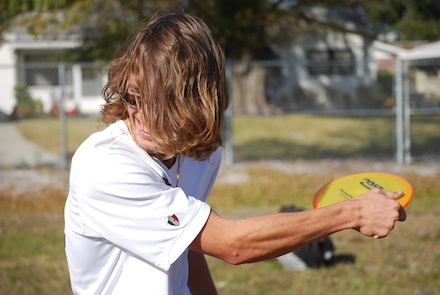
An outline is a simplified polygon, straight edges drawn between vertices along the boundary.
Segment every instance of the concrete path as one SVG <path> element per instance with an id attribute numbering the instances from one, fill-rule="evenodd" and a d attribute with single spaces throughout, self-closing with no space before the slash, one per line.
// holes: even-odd
<path id="1" fill-rule="evenodd" d="M 34 167 L 43 165 L 58 166 L 61 162 L 60 156 L 52 153 L 46 150 L 23 137 L 16 126 L 13 122 L 0 122 L 0 134 L 1 138 L 0 143 L 0 168 Z"/>

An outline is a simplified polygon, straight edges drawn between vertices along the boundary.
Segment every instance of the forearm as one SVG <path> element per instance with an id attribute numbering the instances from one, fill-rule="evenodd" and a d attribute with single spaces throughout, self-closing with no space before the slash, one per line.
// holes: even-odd
<path id="1" fill-rule="evenodd" d="M 336 205 L 320 209 L 291 213 L 282 213 L 238 220 L 227 220 L 223 219 L 213 212 L 201 235 L 201 239 L 192 245 L 205 253 L 215 256 L 230 263 L 235 264 L 260 261 L 276 257 L 291 251 L 313 241 L 341 230 L 356 227 L 354 215 L 351 204 L 341 203 Z"/>
<path id="2" fill-rule="evenodd" d="M 236 242 L 232 247 L 237 250 L 233 253 L 241 263 L 254 262 L 273 258 L 285 254 L 313 241 L 342 230 L 355 227 L 353 213 L 348 207 L 343 204 L 316 210 L 312 210 L 300 212 L 275 214 L 271 216 L 253 218 L 244 220 L 237 224 L 237 238 L 231 240 Z M 252 231 L 245 230 L 240 232 L 239 228 L 250 228 L 253 227 Z M 255 224 L 258 224 L 258 228 L 255 228 Z"/>

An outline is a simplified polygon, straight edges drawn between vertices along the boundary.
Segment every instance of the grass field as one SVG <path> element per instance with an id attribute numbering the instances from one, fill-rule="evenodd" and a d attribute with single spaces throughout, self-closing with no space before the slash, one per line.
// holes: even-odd
<path id="1" fill-rule="evenodd" d="M 283 269 L 276 260 L 255 264 L 236 266 L 227 265 L 215 259 L 210 259 L 214 275 L 218 283 L 222 282 L 221 294 L 401 294 L 440 294 L 440 222 L 437 216 L 440 209 L 440 201 L 437 196 L 440 192 L 439 175 L 423 176 L 410 174 L 405 176 L 414 184 L 416 194 L 414 202 L 407 208 L 408 218 L 406 222 L 397 224 L 395 229 L 386 239 L 378 240 L 363 237 L 354 231 L 346 231 L 335 234 L 332 237 L 336 245 L 336 263 L 333 267 L 303 272 Z M 216 210 L 230 216 L 275 212 L 284 204 L 294 204 L 310 209 L 310 197 L 321 183 L 323 179 L 330 179 L 331 175 L 309 173 L 304 175 L 273 170 L 263 172 L 259 170 L 248 170 L 249 182 L 244 184 L 224 185 L 216 186 L 210 202 Z M 354 264 L 346 262 L 353 260 Z"/>
<path id="2" fill-rule="evenodd" d="M 332 267 L 304 272 L 285 269 L 275 260 L 253 264 L 233 266 L 208 256 L 209 263 L 220 294 L 353 294 L 370 294 L 429 295 L 440 294 L 440 223 L 438 216 L 440 208 L 438 175 L 423 176 L 414 174 L 406 174 L 407 178 L 413 183 L 416 192 L 414 200 L 407 209 L 408 218 L 406 222 L 397 224 L 396 228 L 386 239 L 378 240 L 363 237 L 354 231 L 340 232 L 332 236 L 336 246 L 336 263 Z M 47 188 L 27 193 L 15 194 L 12 188 L 0 191 L 0 295 L 19 294 L 70 294 L 68 277 L 63 246 L 63 224 L 62 213 L 66 192 L 60 189 Z M 247 168 L 240 172 L 248 176 L 248 181 L 233 184 L 220 182 L 216 184 L 210 199 L 211 206 L 222 215 L 232 218 L 276 212 L 282 204 L 294 204 L 310 209 L 310 196 L 328 175 L 321 173 L 296 173 L 269 169 Z"/>
<path id="3" fill-rule="evenodd" d="M 419 174 L 406 171 L 403 175 L 413 184 L 415 191 L 414 200 L 407 209 L 407 222 L 397 224 L 395 229 L 386 239 L 376 240 L 364 237 L 353 231 L 343 231 L 332 236 L 336 246 L 336 262 L 332 267 L 304 272 L 285 269 L 275 260 L 252 264 L 233 266 L 208 256 L 208 261 L 220 294 L 232 295 L 287 294 L 364 294 L 435 295 L 440 293 L 440 221 L 438 217 L 440 210 L 440 191 L 439 174 Z M 22 295 L 71 294 L 63 245 L 63 219 L 62 212 L 67 190 L 51 187 L 40 188 L 24 193 L 18 193 L 11 187 L 0 190 L 0 295 L 18 294 Z M 264 118 L 240 118 L 234 122 L 237 149 L 243 159 L 254 160 L 253 153 L 284 159 L 286 163 L 292 158 L 303 155 L 311 155 L 321 152 L 331 155 L 344 147 L 348 149 L 348 153 L 357 153 L 365 148 L 361 146 L 347 147 L 344 136 L 332 129 L 338 126 L 349 129 L 361 126 L 359 122 L 341 118 L 330 121 L 322 120 L 318 123 L 307 116 L 301 118 L 288 116 L 271 120 Z M 219 181 L 214 187 L 208 203 L 220 214 L 231 218 L 276 212 L 283 204 L 294 204 L 309 209 L 311 196 L 324 180 L 332 178 L 331 171 L 307 172 L 301 173 L 262 166 L 245 166 L 239 172 L 246 176 L 244 181 L 231 183 Z M 100 128 L 96 120 L 76 119 L 69 123 L 69 149 L 71 153 L 88 134 Z M 49 121 L 28 123 L 24 120 L 19 128 L 34 130 L 30 133 L 37 142 L 55 129 L 57 124 Z M 336 137 L 332 151 L 312 147 L 322 140 Z M 387 137 L 381 120 L 371 119 L 373 131 L 378 129 L 378 137 Z M 286 147 L 292 143 L 296 144 L 297 154 L 291 155 Z M 369 146 L 376 146 L 375 140 L 358 140 Z M 432 137 L 436 139 L 436 128 L 432 128 Z M 425 128 L 432 123 L 421 122 Z M 287 126 L 299 126 L 300 130 Z M 288 138 L 277 142 L 276 138 Z M 254 152 L 248 155 L 248 149 Z"/>
<path id="4" fill-rule="evenodd" d="M 233 130 L 234 156 L 237 161 L 248 161 L 266 159 L 290 160 L 297 159 L 346 158 L 354 157 L 361 158 L 383 158 L 394 159 L 395 147 L 395 123 L 393 117 L 345 117 L 298 115 L 279 116 L 233 117 Z M 438 157 L 440 149 L 440 133 L 437 128 L 440 124 L 440 115 L 413 116 L 411 128 L 412 154 L 425 156 L 433 155 Z M 26 138 L 55 153 L 61 154 L 60 124 L 57 118 L 21 120 L 18 125 L 21 132 Z M 68 154 L 72 155 L 80 143 L 92 133 L 103 128 L 103 124 L 96 119 L 84 118 L 68 118 L 67 123 L 67 146 Z"/>
<path id="5" fill-rule="evenodd" d="M 61 136 L 60 123 L 58 118 L 45 118 L 43 119 L 33 119 L 20 121 L 18 125 L 20 132 L 29 140 L 57 154 L 61 154 Z M 102 129 L 104 125 L 96 119 L 86 118 L 69 118 L 66 123 L 67 129 L 67 150 L 69 155 L 72 155 L 79 145 L 82 142 L 92 133 Z"/>

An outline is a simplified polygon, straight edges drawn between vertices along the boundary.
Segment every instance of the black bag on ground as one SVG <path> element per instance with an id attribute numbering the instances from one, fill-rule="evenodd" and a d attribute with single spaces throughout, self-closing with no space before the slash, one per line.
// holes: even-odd
<path id="1" fill-rule="evenodd" d="M 296 250 L 279 257 L 277 259 L 287 268 L 299 270 L 305 270 L 311 268 L 317 268 L 327 266 L 331 264 L 334 255 L 335 247 L 330 237 L 328 236 L 321 239 L 306 245 L 297 249 Z M 288 205 L 284 206 L 280 209 L 280 212 L 297 212 L 304 210 L 293 205 Z"/>

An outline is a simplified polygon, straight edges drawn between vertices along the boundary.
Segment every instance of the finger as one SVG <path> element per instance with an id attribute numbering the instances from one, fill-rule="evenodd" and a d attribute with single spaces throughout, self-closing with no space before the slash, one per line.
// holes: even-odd
<path id="1" fill-rule="evenodd" d="M 401 221 L 405 221 L 406 219 L 406 213 L 405 209 L 401 206 L 400 205 L 399 212 L 399 219 L 397 220 Z"/>
<path id="2" fill-rule="evenodd" d="M 391 191 L 382 191 L 382 194 L 388 197 L 388 198 L 395 199 L 395 200 L 403 196 L 403 192 L 400 190 L 395 192 Z"/>

